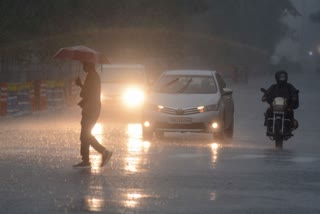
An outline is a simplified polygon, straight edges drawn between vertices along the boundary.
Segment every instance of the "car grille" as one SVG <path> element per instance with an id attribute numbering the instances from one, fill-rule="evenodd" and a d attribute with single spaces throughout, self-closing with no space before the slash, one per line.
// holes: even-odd
<path id="1" fill-rule="evenodd" d="M 206 128 L 205 124 L 201 123 L 184 124 L 175 124 L 165 123 L 157 122 L 159 123 L 155 123 L 155 128 L 164 129 L 193 129 L 206 130 Z"/>
<path id="2" fill-rule="evenodd" d="M 162 107 L 164 108 L 160 110 L 162 111 L 160 112 L 173 115 L 187 115 L 200 113 L 200 111 L 196 108 L 179 109 L 177 109 L 166 107 Z"/>

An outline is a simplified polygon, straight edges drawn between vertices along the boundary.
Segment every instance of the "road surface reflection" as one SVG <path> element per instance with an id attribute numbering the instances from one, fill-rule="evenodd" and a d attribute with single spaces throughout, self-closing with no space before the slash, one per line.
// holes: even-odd
<path id="1" fill-rule="evenodd" d="M 100 168 L 101 160 L 101 154 L 97 153 L 91 146 L 90 149 L 90 155 L 91 169 L 91 173 L 101 173 L 101 166 Z M 104 127 L 102 123 L 97 123 L 94 127 L 91 132 L 93 136 L 97 139 L 100 144 L 102 144 L 104 139 Z"/>
<path id="2" fill-rule="evenodd" d="M 91 166 L 90 173 L 87 174 L 88 178 L 88 182 L 87 193 L 84 199 L 84 210 L 86 210 L 92 212 L 99 212 L 103 210 L 105 206 L 104 189 L 105 183 L 105 179 L 103 175 L 101 174 L 102 170 L 100 166 L 101 162 L 101 154 L 97 153 L 91 146 L 90 148 L 90 158 Z M 91 132 L 93 136 L 97 139 L 99 143 L 103 143 L 104 137 L 104 128 L 103 124 L 99 123 L 97 123 L 94 127 Z"/>
<path id="3" fill-rule="evenodd" d="M 218 159 L 218 153 L 220 146 L 218 143 L 215 142 L 210 145 L 211 149 L 211 166 L 214 167 L 215 167 L 216 164 Z"/>
<path id="4" fill-rule="evenodd" d="M 91 196 L 87 196 L 85 199 L 85 210 L 87 210 L 93 212 L 99 212 L 103 210 L 105 202 L 103 198 L 99 198 Z"/>
<path id="5" fill-rule="evenodd" d="M 178 164 L 184 162 L 190 166 L 194 165 L 196 167 L 200 163 L 202 163 L 200 167 L 216 169 L 220 153 L 220 149 L 224 146 L 224 142 L 219 142 L 208 138 L 195 135 L 191 135 L 181 138 L 181 135 L 170 134 L 166 139 L 152 141 L 153 145 L 150 141 L 142 141 L 142 126 L 138 123 L 130 123 L 123 126 L 115 132 L 115 137 L 119 135 L 123 141 L 117 146 L 118 152 L 121 152 L 120 159 L 117 160 L 113 168 L 120 167 L 124 173 L 133 175 L 138 174 L 143 172 L 148 174 L 148 170 L 155 170 L 151 168 L 150 162 L 150 149 L 157 151 L 161 151 L 163 147 L 190 148 L 171 155 L 176 159 L 175 163 Z M 149 198 L 160 198 L 160 194 L 155 193 L 150 195 L 146 193 L 147 189 L 124 188 L 114 195 L 117 199 L 112 198 L 110 201 L 111 194 L 107 189 L 105 182 L 105 176 L 102 170 L 99 166 L 101 161 L 101 155 L 91 148 L 90 159 L 92 165 L 88 182 L 87 192 L 84 196 L 84 210 L 92 212 L 100 212 L 106 209 L 107 204 L 117 201 L 121 203 L 124 207 L 131 208 L 135 208 L 143 206 L 144 199 Z M 107 124 L 97 123 L 91 132 L 102 145 L 108 136 L 109 138 Z M 217 197 L 216 191 L 210 191 L 206 197 L 211 201 L 215 201 Z M 162 160 L 170 160 L 170 154 L 167 158 Z M 123 164 L 117 164 L 117 162 Z"/>
<path id="6" fill-rule="evenodd" d="M 142 128 L 141 124 L 128 124 L 127 129 L 127 137 L 128 137 L 126 157 L 124 158 L 125 164 L 125 170 L 131 173 L 136 173 L 140 171 L 141 171 L 142 167 L 148 164 L 148 160 L 146 156 L 143 154 L 148 154 L 151 144 L 149 141 L 143 141 L 142 138 Z"/>

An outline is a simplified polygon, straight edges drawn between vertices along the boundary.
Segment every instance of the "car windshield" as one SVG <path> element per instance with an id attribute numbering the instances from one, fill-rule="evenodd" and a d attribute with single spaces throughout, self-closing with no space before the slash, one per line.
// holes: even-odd
<path id="1" fill-rule="evenodd" d="M 206 94 L 217 93 L 217 88 L 213 76 L 188 75 L 164 75 L 156 82 L 153 88 L 153 91 L 156 92 L 174 94 L 172 93 L 193 94 Z"/>
<path id="2" fill-rule="evenodd" d="M 142 68 L 104 68 L 100 75 L 102 84 L 103 83 L 143 83 L 145 79 L 145 77 L 144 72 L 140 69 Z"/>

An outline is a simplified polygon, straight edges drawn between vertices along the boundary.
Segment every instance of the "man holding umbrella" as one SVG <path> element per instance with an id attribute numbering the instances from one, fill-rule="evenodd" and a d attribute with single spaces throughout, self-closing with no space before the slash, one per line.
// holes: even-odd
<path id="1" fill-rule="evenodd" d="M 109 61 L 102 55 L 98 52 L 92 49 L 85 46 L 75 46 L 71 47 L 62 48 L 55 54 L 54 58 L 77 60 L 82 62 L 83 66 L 83 70 L 87 73 L 87 75 L 83 85 L 79 77 L 76 80 L 76 84 L 81 87 L 81 91 L 80 95 L 82 99 L 78 104 L 82 109 L 81 130 L 80 138 L 81 144 L 80 152 L 82 157 L 81 162 L 72 166 L 75 168 L 90 168 L 91 166 L 89 156 L 89 151 L 90 145 L 98 152 L 102 155 L 101 166 L 102 167 L 106 165 L 112 156 L 112 152 L 107 150 L 104 146 L 101 145 L 91 133 L 91 131 L 98 119 L 100 114 L 101 106 L 100 96 L 101 92 L 101 87 L 100 78 L 95 68 L 95 63 L 109 63 Z"/>
<path id="2" fill-rule="evenodd" d="M 81 150 L 82 162 L 78 163 L 73 166 L 75 168 L 89 168 L 91 167 L 89 159 L 89 147 L 91 146 L 102 155 L 101 167 L 107 164 L 110 159 L 112 155 L 112 152 L 107 150 L 106 148 L 101 145 L 91 133 L 91 131 L 98 119 L 100 114 L 101 104 L 100 97 L 101 89 L 100 78 L 98 74 L 95 69 L 95 64 L 88 62 L 83 62 L 83 69 L 87 74 L 86 78 L 83 85 L 79 77 L 76 80 L 76 84 L 81 88 L 80 97 L 83 99 L 77 104 L 82 108 L 81 131 L 80 137 L 81 145 Z"/>

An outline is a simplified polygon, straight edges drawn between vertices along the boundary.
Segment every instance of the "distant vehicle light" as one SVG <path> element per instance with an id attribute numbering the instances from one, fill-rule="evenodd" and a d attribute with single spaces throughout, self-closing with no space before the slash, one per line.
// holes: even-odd
<path id="1" fill-rule="evenodd" d="M 124 93 L 122 98 L 123 98 L 124 103 L 129 107 L 137 107 L 143 105 L 144 101 L 144 94 L 143 90 L 142 90 L 138 88 L 128 88 Z"/>

